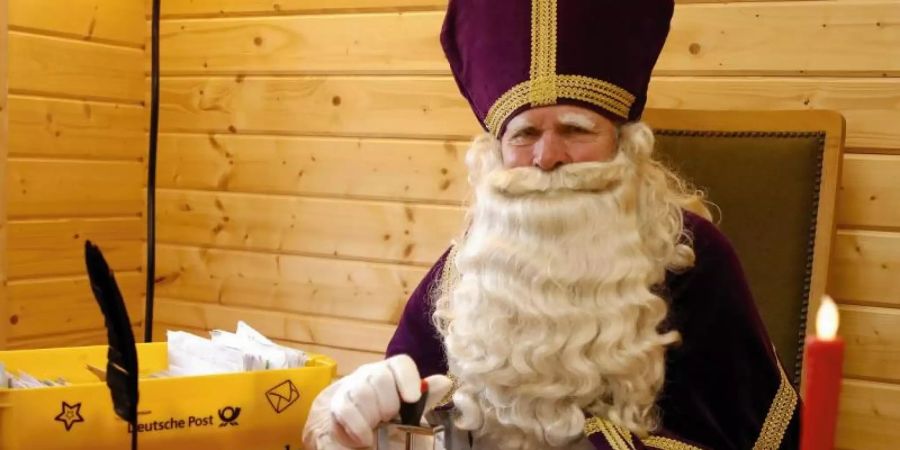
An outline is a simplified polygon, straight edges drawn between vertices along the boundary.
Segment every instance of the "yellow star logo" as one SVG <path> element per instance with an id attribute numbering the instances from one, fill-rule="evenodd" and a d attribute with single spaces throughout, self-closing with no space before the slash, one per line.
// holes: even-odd
<path id="1" fill-rule="evenodd" d="M 84 422 L 83 418 L 80 414 L 81 403 L 77 403 L 73 405 L 63 402 L 62 405 L 62 412 L 55 417 L 55 421 L 63 422 L 66 428 L 66 431 L 70 431 L 75 422 Z"/>

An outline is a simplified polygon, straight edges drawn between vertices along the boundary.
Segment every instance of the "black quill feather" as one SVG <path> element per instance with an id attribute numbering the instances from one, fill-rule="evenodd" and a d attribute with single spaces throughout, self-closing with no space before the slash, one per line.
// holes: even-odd
<path id="1" fill-rule="evenodd" d="M 138 389 L 138 362 L 135 340 L 125 303 L 112 272 L 98 247 L 87 241 L 85 245 L 85 258 L 92 291 L 104 315 L 109 344 L 106 381 L 110 391 L 115 411 L 118 416 L 132 425 L 132 448 L 136 449 Z"/>

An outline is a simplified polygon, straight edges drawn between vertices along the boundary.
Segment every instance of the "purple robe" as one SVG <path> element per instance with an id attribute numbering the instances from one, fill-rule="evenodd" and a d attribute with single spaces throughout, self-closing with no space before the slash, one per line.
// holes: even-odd
<path id="1" fill-rule="evenodd" d="M 635 449 L 713 449 L 718 450 L 797 449 L 799 436 L 799 406 L 796 392 L 782 369 L 752 298 L 739 261 L 727 238 L 710 222 L 694 214 L 685 213 L 685 228 L 692 237 L 696 260 L 694 267 L 681 273 L 668 273 L 665 284 L 660 291 L 669 303 L 669 314 L 665 327 L 680 331 L 682 341 L 667 350 L 665 384 L 657 402 L 661 415 L 661 429 L 642 441 L 602 421 L 585 433 L 595 448 L 617 450 L 630 437 Z M 422 376 L 448 373 L 448 366 L 442 341 L 431 320 L 434 287 L 440 282 L 448 252 L 434 265 L 409 299 L 396 331 L 387 349 L 387 355 L 409 354 L 417 364 Z"/>

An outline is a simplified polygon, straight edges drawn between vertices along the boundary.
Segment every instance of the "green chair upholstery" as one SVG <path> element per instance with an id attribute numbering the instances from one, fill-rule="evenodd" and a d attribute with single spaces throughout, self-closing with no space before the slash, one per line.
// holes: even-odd
<path id="1" fill-rule="evenodd" d="M 843 127 L 833 128 L 834 120 L 824 120 L 818 131 L 808 114 L 794 130 L 790 120 L 765 120 L 764 116 L 771 113 L 703 113 L 687 111 L 682 114 L 706 117 L 709 123 L 705 128 L 703 120 L 690 120 L 690 127 L 667 124 L 665 120 L 651 121 L 657 136 L 657 152 L 661 159 L 708 195 L 708 199 L 718 207 L 713 218 L 735 247 L 742 263 L 758 308 L 785 367 L 795 384 L 799 384 L 804 338 L 807 332 L 807 313 L 814 290 L 823 291 L 825 277 L 820 274 L 814 279 L 814 259 L 817 250 L 828 252 L 830 245 L 816 247 L 818 233 L 819 241 L 830 243 L 833 235 L 834 190 L 839 170 L 840 145 L 826 145 L 828 141 L 843 143 Z M 758 115 L 763 119 L 748 121 L 733 131 L 719 114 Z M 824 262 L 827 271 L 827 255 L 818 255 L 820 266 Z M 761 124 L 758 130 L 751 129 L 754 123 Z M 815 281 L 820 285 L 818 289 L 812 289 Z M 838 167 L 832 169 L 836 158 Z"/>

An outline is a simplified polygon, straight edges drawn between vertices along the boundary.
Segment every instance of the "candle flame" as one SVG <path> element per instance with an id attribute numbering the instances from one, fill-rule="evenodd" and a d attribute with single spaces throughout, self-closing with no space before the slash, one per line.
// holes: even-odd
<path id="1" fill-rule="evenodd" d="M 837 307 L 831 297 L 826 295 L 824 297 L 817 313 L 816 324 L 817 335 L 820 339 L 829 340 L 833 340 L 836 336 L 839 323 L 839 315 Z"/>

